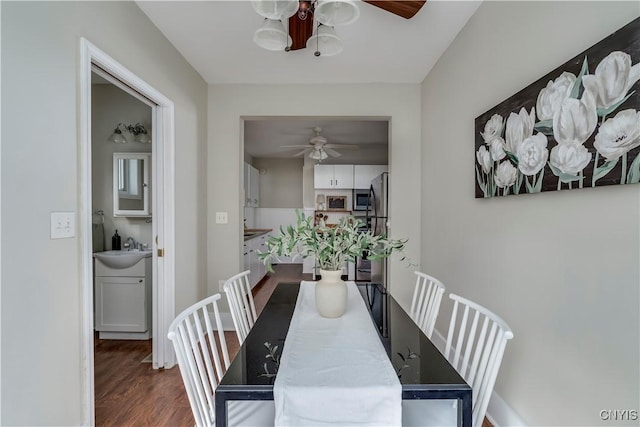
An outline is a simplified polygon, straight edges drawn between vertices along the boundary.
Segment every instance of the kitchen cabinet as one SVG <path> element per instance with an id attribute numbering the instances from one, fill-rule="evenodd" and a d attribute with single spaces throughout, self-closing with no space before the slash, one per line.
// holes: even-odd
<path id="1" fill-rule="evenodd" d="M 258 169 L 249 164 L 245 162 L 244 165 L 244 182 L 245 200 L 244 207 L 259 207 L 260 204 L 259 187 L 260 182 Z"/>
<path id="2" fill-rule="evenodd" d="M 354 189 L 369 189 L 372 180 L 379 175 L 384 172 L 388 172 L 388 165 L 354 165 Z"/>
<path id="3" fill-rule="evenodd" d="M 100 339 L 149 339 L 151 335 L 151 279 L 152 257 L 145 257 L 134 265 L 125 269 L 111 268 L 103 264 L 100 260 L 96 259 L 95 264 L 95 330 L 98 331 Z"/>
<path id="4" fill-rule="evenodd" d="M 319 189 L 352 189 L 354 184 L 354 165 L 314 165 L 314 188 Z"/>
<path id="5" fill-rule="evenodd" d="M 243 260 L 244 270 L 249 270 L 251 271 L 248 277 L 249 283 L 252 288 L 260 282 L 267 272 L 266 267 L 262 261 L 258 258 L 258 252 L 262 252 L 266 251 L 266 241 L 269 235 L 263 234 L 248 239 L 244 241 L 244 256 Z"/>

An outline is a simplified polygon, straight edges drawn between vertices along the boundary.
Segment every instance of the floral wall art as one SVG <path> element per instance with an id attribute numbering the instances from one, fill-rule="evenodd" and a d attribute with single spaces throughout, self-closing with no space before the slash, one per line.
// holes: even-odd
<path id="1" fill-rule="evenodd" d="M 640 17 L 475 119 L 475 196 L 480 198 L 555 190 L 572 189 L 640 182 Z"/>

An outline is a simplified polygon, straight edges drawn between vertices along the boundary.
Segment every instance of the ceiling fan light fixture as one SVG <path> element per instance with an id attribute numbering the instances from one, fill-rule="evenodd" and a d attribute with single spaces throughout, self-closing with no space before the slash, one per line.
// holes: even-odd
<path id="1" fill-rule="evenodd" d="M 320 161 L 328 158 L 328 155 L 325 150 L 321 147 L 314 147 L 312 151 L 310 152 L 308 157 L 314 160 L 316 160 Z"/>
<path id="2" fill-rule="evenodd" d="M 287 33 L 283 24 L 280 20 L 268 19 L 267 17 L 261 27 L 254 34 L 253 41 L 259 46 L 265 49 L 275 51 L 284 51 L 286 47 L 291 45 L 292 42 L 291 38 Z"/>
<path id="3" fill-rule="evenodd" d="M 340 53 L 343 49 L 343 42 L 337 35 L 333 27 L 325 25 L 319 25 L 314 31 L 313 35 L 307 40 L 306 47 L 312 49 L 317 49 L 316 56 L 320 56 L 317 52 L 319 51 L 322 56 L 332 56 Z"/>
<path id="4" fill-rule="evenodd" d="M 299 0 L 282 0 L 278 1 L 268 0 L 252 0 L 251 2 L 255 11 L 262 16 L 268 19 L 277 20 L 291 17 L 298 11 L 299 5 Z"/>
<path id="5" fill-rule="evenodd" d="M 311 1 L 300 1 L 299 3 L 299 7 L 297 13 L 298 20 L 299 19 L 303 21 L 307 19 L 311 16 L 313 12 L 313 8 L 312 3 Z"/>
<path id="6" fill-rule="evenodd" d="M 314 10 L 315 19 L 322 24 L 329 26 L 333 26 L 346 25 L 352 23 L 358 19 L 359 15 L 359 10 L 355 2 L 348 0 L 318 0 Z"/>

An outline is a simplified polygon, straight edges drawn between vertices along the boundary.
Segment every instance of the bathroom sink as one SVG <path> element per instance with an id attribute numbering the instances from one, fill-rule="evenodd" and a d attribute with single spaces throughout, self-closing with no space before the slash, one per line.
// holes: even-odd
<path id="1" fill-rule="evenodd" d="M 131 267 L 144 258 L 152 256 L 152 250 L 146 250 L 142 251 L 136 250 L 127 251 L 117 250 L 112 250 L 108 251 L 93 253 L 93 256 L 98 259 L 107 267 L 118 269 L 123 269 Z"/>

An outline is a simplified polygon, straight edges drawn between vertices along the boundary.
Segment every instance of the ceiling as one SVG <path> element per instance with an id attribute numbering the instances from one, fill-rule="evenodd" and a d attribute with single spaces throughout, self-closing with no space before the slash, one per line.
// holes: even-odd
<path id="1" fill-rule="evenodd" d="M 245 120 L 244 132 L 245 152 L 255 158 L 294 158 L 293 155 L 300 152 L 304 148 L 282 148 L 281 145 L 305 145 L 314 134 L 313 128 L 317 126 L 322 128 L 321 135 L 326 138 L 328 144 L 342 144 L 359 145 L 358 149 L 334 149 L 342 154 L 339 158 L 328 158 L 322 163 L 339 164 L 387 164 L 388 158 L 388 121 L 347 118 L 325 118 L 311 119 L 306 117 L 300 118 Z"/>
<path id="2" fill-rule="evenodd" d="M 344 41 L 344 52 L 332 57 L 315 57 L 309 48 L 288 52 L 266 51 L 251 40 L 264 19 L 254 11 L 249 1 L 231 1 L 137 1 L 140 8 L 205 80 L 210 84 L 253 83 L 258 84 L 391 83 L 421 83 L 427 74 L 480 4 L 480 1 L 428 1 L 412 19 L 404 19 L 369 4 L 357 1 L 361 16 L 354 23 L 336 28 L 337 35 Z"/>
<path id="3" fill-rule="evenodd" d="M 407 20 L 371 5 L 357 1 L 361 15 L 355 23 L 335 28 L 344 43 L 344 51 L 336 56 L 315 57 L 309 48 L 288 52 L 267 51 L 257 46 L 251 38 L 264 19 L 253 10 L 249 1 L 230 1 L 136 1 L 140 8 L 203 78 L 208 84 L 290 84 L 421 83 L 436 62 L 479 6 L 482 1 L 429 0 L 413 18 Z M 388 152 L 388 123 L 365 120 L 320 118 L 306 118 L 270 119 L 245 121 L 245 151 L 253 157 L 289 158 L 299 150 L 282 150 L 281 145 L 306 144 L 313 133 L 312 128 L 317 125 L 323 128 L 322 135 L 331 143 L 356 144 L 367 145 L 360 150 L 342 151 L 343 157 L 324 161 L 334 163 L 384 163 Z"/>

